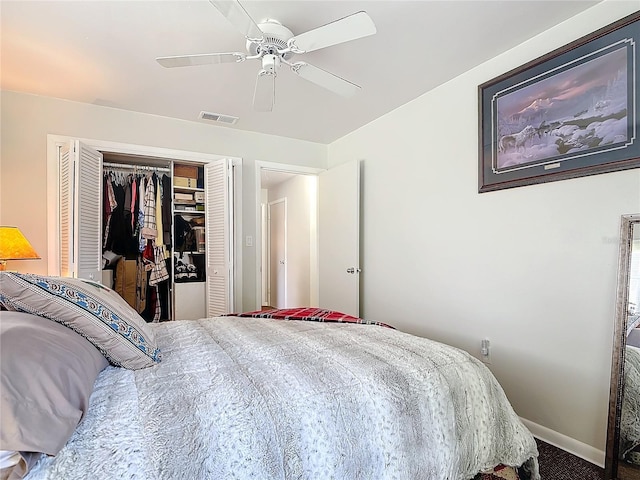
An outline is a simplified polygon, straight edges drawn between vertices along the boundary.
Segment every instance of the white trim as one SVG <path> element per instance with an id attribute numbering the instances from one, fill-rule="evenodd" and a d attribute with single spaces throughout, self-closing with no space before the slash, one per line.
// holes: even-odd
<path id="1" fill-rule="evenodd" d="M 312 240 L 310 246 L 310 262 L 309 266 L 310 272 L 316 272 L 316 275 L 311 275 L 310 284 L 310 306 L 319 306 L 319 263 L 318 250 L 319 246 L 318 225 L 318 209 L 319 201 L 318 192 L 319 176 L 315 175 L 315 181 L 311 183 L 313 190 L 310 194 L 311 199 L 313 203 L 311 208 L 309 225 L 310 227 L 310 237 Z"/>
<path id="2" fill-rule="evenodd" d="M 130 155 L 164 158 L 171 160 L 189 161 L 202 163 L 204 159 L 208 162 L 221 159 L 228 158 L 240 161 L 240 157 L 233 157 L 214 154 L 157 147 L 108 141 L 95 139 L 88 139 L 75 137 L 47 134 L 48 143 L 51 138 L 55 141 L 68 141 L 72 139 L 80 141 L 102 152 L 106 152 Z"/>
<path id="3" fill-rule="evenodd" d="M 243 311 L 243 256 L 242 252 L 243 240 L 243 227 L 242 176 L 242 158 L 226 157 L 231 159 L 231 167 L 233 178 L 233 200 L 233 211 L 230 213 L 232 217 L 233 227 L 230 233 L 235 240 L 233 247 L 232 259 L 233 265 L 233 286 L 232 311 Z"/>
<path id="4" fill-rule="evenodd" d="M 261 173 L 263 169 L 267 170 L 297 174 L 315 175 L 316 176 L 327 169 L 310 167 L 262 161 L 255 161 L 255 191 L 256 199 L 255 203 L 256 215 L 256 229 L 255 227 L 256 237 L 254 243 L 256 247 L 256 268 L 255 272 L 256 282 L 256 294 L 255 309 L 260 310 L 262 306 L 262 276 L 261 272 L 262 264 L 262 234 L 261 195 Z M 315 268 L 317 270 L 317 264 Z"/>
<path id="5" fill-rule="evenodd" d="M 60 275 L 60 196 L 59 173 L 60 167 L 59 160 L 60 148 L 65 144 L 69 144 L 71 137 L 60 137 L 51 135 L 47 135 L 47 162 L 46 166 L 47 174 L 47 200 L 46 204 L 47 212 L 47 234 L 48 262 L 47 269 L 48 275 Z"/>
<path id="6" fill-rule="evenodd" d="M 596 465 L 600 467 L 604 467 L 605 461 L 605 452 L 594 447 L 543 426 L 535 423 L 524 418 L 520 417 L 520 419 L 523 423 L 531 432 L 535 437 L 547 443 L 564 450 Z"/>
<path id="7" fill-rule="evenodd" d="M 59 252 L 60 247 L 59 242 L 60 234 L 59 219 L 59 147 L 68 143 L 73 140 L 77 140 L 101 152 L 105 152 L 139 156 L 160 158 L 185 162 L 191 162 L 206 163 L 226 158 L 230 159 L 235 168 L 235 182 L 234 195 L 236 199 L 241 199 L 242 171 L 242 157 L 237 157 L 149 146 L 75 137 L 62 135 L 47 134 L 47 237 L 48 253 L 48 275 L 59 275 L 60 271 Z M 242 266 L 241 255 L 236 255 L 234 284 L 235 288 L 233 301 L 234 305 L 241 304 L 242 292 Z M 238 201 L 235 210 L 236 252 L 242 252 L 242 202 Z"/>

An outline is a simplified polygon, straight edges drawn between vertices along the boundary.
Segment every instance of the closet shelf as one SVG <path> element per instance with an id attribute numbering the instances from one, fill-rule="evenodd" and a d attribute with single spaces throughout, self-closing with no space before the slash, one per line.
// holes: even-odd
<path id="1" fill-rule="evenodd" d="M 189 187 L 175 186 L 174 184 L 173 188 L 174 192 L 186 192 L 184 193 L 193 192 L 204 192 L 205 188 Z"/>
<path id="2" fill-rule="evenodd" d="M 174 210 L 174 213 L 187 214 L 193 214 L 200 215 L 204 215 L 205 213 L 204 211 L 192 210 Z"/>

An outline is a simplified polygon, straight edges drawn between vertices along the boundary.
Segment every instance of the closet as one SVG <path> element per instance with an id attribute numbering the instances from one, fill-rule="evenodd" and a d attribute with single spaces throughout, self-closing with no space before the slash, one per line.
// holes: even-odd
<path id="1" fill-rule="evenodd" d="M 233 293 L 233 162 L 229 159 L 198 162 L 100 152 L 74 139 L 60 149 L 60 274 L 101 281 L 115 290 L 148 321 L 202 318 L 231 312 Z"/>

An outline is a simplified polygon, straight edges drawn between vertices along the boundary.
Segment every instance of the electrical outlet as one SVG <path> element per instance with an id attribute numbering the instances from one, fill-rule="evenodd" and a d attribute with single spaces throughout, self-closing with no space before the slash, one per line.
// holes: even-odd
<path id="1" fill-rule="evenodd" d="M 480 348 L 481 361 L 486 364 L 490 364 L 491 362 L 490 349 L 490 341 L 487 339 L 485 339 L 481 341 L 481 350 Z"/>

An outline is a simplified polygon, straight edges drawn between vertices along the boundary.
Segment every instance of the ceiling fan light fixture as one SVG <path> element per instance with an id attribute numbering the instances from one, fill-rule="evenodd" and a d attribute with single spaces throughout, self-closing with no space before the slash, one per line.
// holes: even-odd
<path id="1" fill-rule="evenodd" d="M 204 111 L 201 111 L 199 117 L 200 119 L 222 123 L 228 125 L 232 125 L 236 123 L 239 119 L 239 117 Z"/>
<path id="2" fill-rule="evenodd" d="M 277 70 L 280 65 L 280 56 L 269 54 L 262 57 L 262 63 L 263 69 L 267 74 L 277 75 Z"/>

